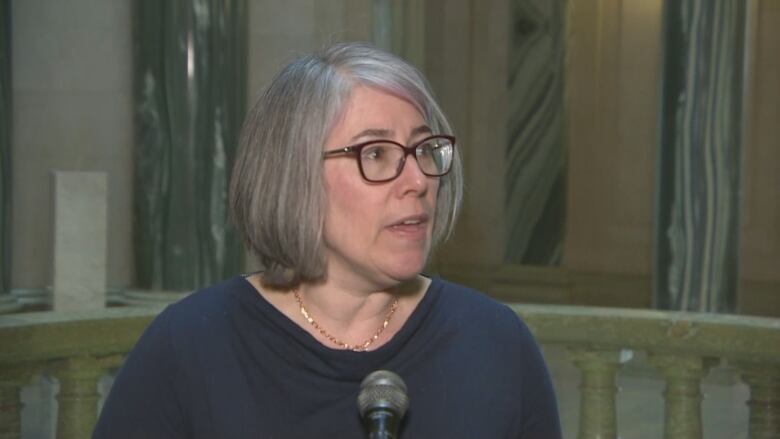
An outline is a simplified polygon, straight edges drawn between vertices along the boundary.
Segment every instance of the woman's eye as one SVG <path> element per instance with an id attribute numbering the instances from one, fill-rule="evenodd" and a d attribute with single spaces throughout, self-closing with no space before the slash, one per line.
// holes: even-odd
<path id="1" fill-rule="evenodd" d="M 384 148 L 380 146 L 365 148 L 362 155 L 364 159 L 373 160 L 378 160 L 383 158 L 385 154 L 384 152 Z"/>
<path id="2" fill-rule="evenodd" d="M 422 154 L 429 154 L 433 151 L 439 147 L 431 142 L 427 142 L 422 144 L 417 147 L 418 151 Z"/>

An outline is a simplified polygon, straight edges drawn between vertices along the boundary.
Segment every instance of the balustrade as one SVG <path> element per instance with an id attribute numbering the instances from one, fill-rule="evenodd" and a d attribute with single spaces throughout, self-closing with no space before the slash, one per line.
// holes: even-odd
<path id="1" fill-rule="evenodd" d="M 121 356 L 116 355 L 103 358 L 98 358 L 87 356 L 72 357 L 52 362 L 52 375 L 58 378 L 60 385 L 57 401 L 60 408 L 57 419 L 57 431 L 59 437 L 74 438 L 86 438 L 90 436 L 97 419 L 97 406 L 100 395 L 98 393 L 98 380 L 111 369 L 121 364 Z"/>
<path id="2" fill-rule="evenodd" d="M 615 379 L 618 368 L 630 358 L 630 351 L 604 350 L 599 350 L 579 348 L 571 348 L 570 352 L 574 363 L 582 372 L 582 381 L 580 387 L 580 420 L 579 439 L 613 439 L 617 437 L 615 402 L 615 395 L 617 391 Z"/>
<path id="3" fill-rule="evenodd" d="M 616 437 L 615 378 L 634 352 L 644 352 L 665 382 L 665 438 L 701 439 L 701 382 L 711 367 L 723 360 L 738 370 L 750 390 L 749 439 L 780 438 L 780 320 L 754 317 L 581 307 L 511 304 L 512 308 L 520 315 L 541 343 L 565 347 L 582 375 L 580 390 L 580 439 L 611 439 Z M 20 389 L 42 373 L 59 379 L 57 438 L 88 438 L 97 416 L 98 380 L 107 372 L 118 367 L 143 330 L 162 308 L 157 306 L 149 308 L 125 307 L 74 313 L 43 312 L 0 316 L 0 414 L 0 439 L 19 438 L 21 413 Z"/>
<path id="4" fill-rule="evenodd" d="M 15 364 L 9 365 L 0 363 L 0 439 L 5 439 L 18 438 L 21 427 L 21 411 L 22 405 L 20 395 L 21 389 L 31 378 L 32 374 L 30 365 L 20 364 Z"/>
<path id="5" fill-rule="evenodd" d="M 751 391 L 748 439 L 780 438 L 780 327 L 780 320 L 745 316 L 587 307 L 511 304 L 512 308 L 520 315 L 541 343 L 569 347 L 576 346 L 574 360 L 582 374 L 579 439 L 615 438 L 614 376 L 622 362 L 616 353 L 621 350 L 644 351 L 665 382 L 665 439 L 701 439 L 701 398 L 700 383 L 712 366 L 724 360 L 738 368 Z"/>
<path id="6" fill-rule="evenodd" d="M 19 439 L 21 430 L 21 388 L 30 383 L 33 377 L 44 373 L 57 379 L 60 384 L 60 390 L 56 397 L 58 403 L 57 438 L 65 439 L 89 437 L 97 417 L 98 383 L 101 376 L 120 365 L 123 357 L 133 346 L 143 330 L 160 310 L 160 306 L 149 308 L 116 308 L 70 313 L 47 312 L 0 315 L 0 352 L 0 439 Z"/>
<path id="7" fill-rule="evenodd" d="M 665 439 L 675 439 L 702 438 L 701 414 L 701 401 L 702 397 L 700 388 L 701 380 L 707 373 L 711 367 L 717 364 L 717 359 L 686 355 L 660 354 L 650 354 L 649 361 L 659 370 L 666 381 L 665 402 Z"/>
<path id="8" fill-rule="evenodd" d="M 750 387 L 750 399 L 747 403 L 750 408 L 749 433 L 750 439 L 761 439 L 780 438 L 780 365 L 750 362 L 736 362 L 737 367 L 741 370 L 744 382 Z"/>

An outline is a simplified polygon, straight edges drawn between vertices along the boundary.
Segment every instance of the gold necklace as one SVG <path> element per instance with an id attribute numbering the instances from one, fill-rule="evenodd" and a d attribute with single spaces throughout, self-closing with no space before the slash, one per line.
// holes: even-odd
<path id="1" fill-rule="evenodd" d="M 294 296 L 299 305 L 301 313 L 307 321 L 325 337 L 330 341 L 342 348 L 358 352 L 366 351 L 369 346 L 375 342 L 388 325 L 398 305 L 398 298 L 394 298 L 390 308 L 382 324 L 377 330 L 374 335 L 361 344 L 353 345 L 344 342 L 330 334 L 318 323 L 311 316 L 305 307 L 302 299 L 297 288 L 293 290 Z"/>

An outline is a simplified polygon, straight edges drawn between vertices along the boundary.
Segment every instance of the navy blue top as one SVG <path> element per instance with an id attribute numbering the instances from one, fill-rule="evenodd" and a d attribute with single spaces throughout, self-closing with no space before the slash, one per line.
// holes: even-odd
<path id="1" fill-rule="evenodd" d="M 427 292 L 400 331 L 388 343 L 370 352 L 356 352 L 327 348 L 265 300 L 244 277 L 237 277 L 197 292 L 166 308 L 144 333 L 119 372 L 98 422 L 92 439 L 148 438 L 322 438 L 335 439 L 365 438 L 356 403 L 360 383 L 367 374 L 381 368 L 398 373 L 407 384 L 410 404 L 399 433 L 402 439 L 428 438 L 498 438 L 557 439 L 561 437 L 555 398 L 544 360 L 529 330 L 509 308 L 476 291 L 434 278 Z"/>

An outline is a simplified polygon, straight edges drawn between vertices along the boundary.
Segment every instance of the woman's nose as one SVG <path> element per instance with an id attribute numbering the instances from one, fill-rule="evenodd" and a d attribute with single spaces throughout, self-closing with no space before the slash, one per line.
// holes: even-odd
<path id="1" fill-rule="evenodd" d="M 415 155 L 409 155 L 402 165 L 401 171 L 397 179 L 400 181 L 404 192 L 413 191 L 423 194 L 427 191 L 428 185 L 428 178 L 422 171 L 417 160 Z"/>

